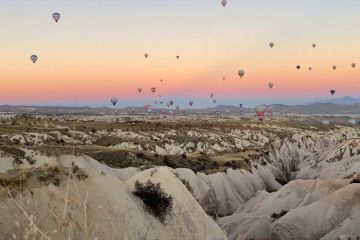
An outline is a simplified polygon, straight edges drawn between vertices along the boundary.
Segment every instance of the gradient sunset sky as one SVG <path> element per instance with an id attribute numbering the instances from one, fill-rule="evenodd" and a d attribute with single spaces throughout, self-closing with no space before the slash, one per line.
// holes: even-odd
<path id="1" fill-rule="evenodd" d="M 360 88 L 360 1 L 334 0 L 284 0 L 280 1 L 230 0 L 225 8 L 221 6 L 220 0 L 79 0 L 0 0 L 0 82 L 0 104 L 76 105 L 109 106 L 111 96 L 119 98 L 119 106 L 138 105 L 160 101 L 158 94 L 162 94 L 164 102 L 170 99 L 183 106 L 192 99 L 198 107 L 212 105 L 209 94 L 213 92 L 219 104 L 244 104 L 249 106 L 259 103 L 304 103 L 331 98 L 330 89 L 336 89 L 336 98 L 347 95 L 358 97 Z M 60 12 L 62 17 L 57 24 L 51 17 L 52 12 Z M 31 54 L 37 54 L 39 58 L 35 65 L 29 59 Z M 241 80 L 237 74 L 238 69 L 245 69 L 245 75 Z M 267 85 L 269 81 L 275 84 L 271 91 Z M 150 87 L 157 87 L 157 93 L 151 93 Z M 269 42 L 275 42 L 275 48 L 269 48 Z M 350 66 L 354 61 L 359 65 L 354 69 Z M 141 94 L 136 91 L 138 87 L 144 88 Z M 333 64 L 338 66 L 336 72 L 332 68 Z M 149 53 L 149 58 L 145 58 L 143 53 Z M 295 65 L 302 65 L 298 71 Z M 317 48 L 312 48 L 313 43 L 317 44 Z M 307 70 L 311 65 L 312 71 Z"/>

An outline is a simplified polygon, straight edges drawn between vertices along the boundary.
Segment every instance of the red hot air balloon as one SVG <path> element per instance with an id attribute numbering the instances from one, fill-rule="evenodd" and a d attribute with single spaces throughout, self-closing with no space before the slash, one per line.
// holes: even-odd
<path id="1" fill-rule="evenodd" d="M 263 121 L 265 118 L 265 116 L 266 106 L 262 105 L 259 105 L 255 107 L 255 111 L 259 121 Z"/>

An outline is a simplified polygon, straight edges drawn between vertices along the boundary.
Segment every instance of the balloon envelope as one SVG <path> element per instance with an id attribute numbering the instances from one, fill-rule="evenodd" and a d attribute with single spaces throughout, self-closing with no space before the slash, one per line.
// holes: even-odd
<path id="1" fill-rule="evenodd" d="M 238 74 L 240 77 L 241 78 L 244 76 L 245 72 L 244 70 L 240 69 L 238 72 Z"/>
<path id="2" fill-rule="evenodd" d="M 153 87 L 151 89 L 152 93 L 155 93 L 156 89 L 157 88 Z"/>
<path id="3" fill-rule="evenodd" d="M 274 85 L 271 81 L 269 84 L 268 82 L 268 86 L 271 90 L 272 89 Z"/>
<path id="4" fill-rule="evenodd" d="M 274 46 L 274 42 L 270 42 L 269 45 L 272 49 Z"/>
<path id="5" fill-rule="evenodd" d="M 334 95 L 335 94 L 335 90 L 333 89 L 331 90 L 330 91 L 331 95 Z"/>
<path id="6" fill-rule="evenodd" d="M 193 101 L 189 101 L 189 105 L 192 106 L 193 105 Z"/>
<path id="7" fill-rule="evenodd" d="M 115 97 L 112 97 L 110 101 L 111 102 L 114 107 L 118 101 L 119 100 Z"/>
<path id="8" fill-rule="evenodd" d="M 146 53 L 144 55 L 146 59 L 148 57 L 148 53 Z"/>
<path id="9" fill-rule="evenodd" d="M 227 4 L 227 0 L 221 0 L 221 3 L 224 8 Z"/>
<path id="10" fill-rule="evenodd" d="M 38 57 L 37 55 L 31 55 L 30 58 L 33 63 L 35 63 L 37 61 Z"/>
<path id="11" fill-rule="evenodd" d="M 356 63 L 352 63 L 351 67 L 352 66 L 354 69 L 356 67 Z"/>
<path id="12" fill-rule="evenodd" d="M 52 18 L 56 21 L 54 22 L 58 22 L 61 17 L 60 13 L 54 12 L 52 15 Z"/>
<path id="13" fill-rule="evenodd" d="M 139 94 L 142 90 L 142 88 L 138 88 L 138 89 Z"/>
<path id="14" fill-rule="evenodd" d="M 298 65 L 295 67 L 299 70 L 301 67 L 302 66 Z"/>
<path id="15" fill-rule="evenodd" d="M 255 111 L 257 115 L 259 121 L 263 121 L 265 118 L 265 114 L 266 106 L 264 105 L 258 105 L 255 107 Z"/>

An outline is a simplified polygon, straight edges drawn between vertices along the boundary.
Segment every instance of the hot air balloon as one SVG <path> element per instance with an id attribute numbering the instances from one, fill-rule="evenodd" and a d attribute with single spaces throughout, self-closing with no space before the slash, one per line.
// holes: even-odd
<path id="1" fill-rule="evenodd" d="M 226 77 L 222 77 L 222 80 L 226 80 Z"/>
<path id="2" fill-rule="evenodd" d="M 301 67 L 302 66 L 298 65 L 295 67 L 299 70 Z"/>
<path id="3" fill-rule="evenodd" d="M 145 58 L 148 58 L 148 53 L 146 53 L 144 54 Z"/>
<path id="4" fill-rule="evenodd" d="M 189 101 L 189 105 L 192 106 L 193 105 L 193 101 Z"/>
<path id="5" fill-rule="evenodd" d="M 243 77 L 245 73 L 244 70 L 240 69 L 238 72 L 238 74 L 240 77 L 241 79 Z"/>
<path id="6" fill-rule="evenodd" d="M 139 88 L 137 89 L 140 94 L 142 92 L 142 88 Z"/>
<path id="7" fill-rule="evenodd" d="M 354 125 L 356 124 L 356 120 L 354 119 L 350 119 L 349 118 L 348 123 Z"/>
<path id="8" fill-rule="evenodd" d="M 152 87 L 151 90 L 152 93 L 155 93 L 156 89 L 155 87 Z"/>
<path id="9" fill-rule="evenodd" d="M 160 79 L 160 82 L 163 82 L 163 79 Z"/>
<path id="10" fill-rule="evenodd" d="M 243 108 L 243 104 L 239 104 L 239 107 L 242 108 Z"/>
<path id="11" fill-rule="evenodd" d="M 335 90 L 333 89 L 331 90 L 330 91 L 331 95 L 334 95 L 335 94 Z"/>
<path id="12" fill-rule="evenodd" d="M 333 70 L 336 70 L 337 66 L 335 65 L 332 66 Z"/>
<path id="13" fill-rule="evenodd" d="M 52 18 L 56 21 L 54 22 L 58 22 L 61 16 L 60 13 L 54 12 L 52 15 Z"/>
<path id="14" fill-rule="evenodd" d="M 176 105 L 176 109 L 177 111 L 181 108 L 180 107 L 179 105 Z"/>
<path id="15" fill-rule="evenodd" d="M 163 97 L 161 96 L 163 95 L 159 94 L 159 98 Z"/>
<path id="16" fill-rule="evenodd" d="M 161 106 L 163 103 L 163 101 L 160 101 Z"/>
<path id="17" fill-rule="evenodd" d="M 37 55 L 31 55 L 30 58 L 33 63 L 35 63 L 37 61 L 38 57 Z"/>
<path id="18" fill-rule="evenodd" d="M 255 107 L 255 111 L 257 115 L 259 121 L 263 121 L 265 118 L 265 114 L 266 106 L 262 105 L 259 105 Z"/>
<path id="19" fill-rule="evenodd" d="M 270 48 L 273 48 L 274 46 L 274 42 L 270 42 L 269 44 Z"/>
<path id="20" fill-rule="evenodd" d="M 114 107 L 118 101 L 119 100 L 115 97 L 112 97 L 110 101 L 111 102 Z"/>
<path id="21" fill-rule="evenodd" d="M 272 89 L 274 85 L 271 81 L 269 84 L 268 82 L 268 86 L 271 90 Z"/>
<path id="22" fill-rule="evenodd" d="M 178 55 L 175 57 L 178 59 L 181 57 Z"/>
<path id="23" fill-rule="evenodd" d="M 166 107 L 170 107 L 170 103 L 168 101 L 166 105 L 168 106 Z"/>
<path id="24" fill-rule="evenodd" d="M 169 102 L 171 107 L 172 106 L 174 102 L 171 100 Z"/>
<path id="25" fill-rule="evenodd" d="M 157 101 L 155 99 L 154 104 L 157 105 Z"/>
<path id="26" fill-rule="evenodd" d="M 351 65 L 353 69 L 354 68 L 356 67 L 356 63 L 352 63 Z"/>
<path id="27" fill-rule="evenodd" d="M 212 100 L 213 104 L 216 104 L 217 100 L 215 99 Z"/>
<path id="28" fill-rule="evenodd" d="M 312 47 L 315 48 L 316 46 L 315 42 L 313 45 L 312 43 Z"/>
<path id="29" fill-rule="evenodd" d="M 312 69 L 312 67 L 309 67 L 309 71 L 313 70 Z"/>
<path id="30" fill-rule="evenodd" d="M 214 94 L 212 93 L 211 92 L 210 97 L 213 98 Z"/>
<path id="31" fill-rule="evenodd" d="M 328 120 L 323 120 L 322 123 L 324 125 L 329 125 L 330 123 L 330 121 Z"/>
<path id="32" fill-rule="evenodd" d="M 221 3 L 223 7 L 225 7 L 227 3 L 227 0 L 221 0 Z"/>

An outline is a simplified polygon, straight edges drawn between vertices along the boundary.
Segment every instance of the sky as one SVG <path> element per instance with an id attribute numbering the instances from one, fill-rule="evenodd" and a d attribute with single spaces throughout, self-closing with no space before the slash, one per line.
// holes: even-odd
<path id="1" fill-rule="evenodd" d="M 155 100 L 160 101 L 159 94 L 165 102 L 172 99 L 179 105 L 186 105 L 189 100 L 194 101 L 194 106 L 202 107 L 212 105 L 209 94 L 213 92 L 218 104 L 246 105 L 280 103 L 293 104 L 304 103 L 344 96 L 359 97 L 360 75 L 360 1 L 340 0 L 229 0 L 225 9 L 218 0 L 31 0 L 0 0 L 0 83 L 0 104 L 95 106 L 110 106 L 110 97 L 117 96 L 119 107 L 150 104 Z M 61 18 L 57 24 L 50 15 L 54 12 L 60 12 Z M 38 54 L 38 60 L 34 65 L 30 60 L 30 54 Z M 242 79 L 237 73 L 240 68 L 246 72 Z M 150 91 L 150 87 L 157 87 L 155 95 Z M 268 88 L 269 81 L 274 84 L 273 90 Z M 352 62 L 359 63 L 355 69 L 351 67 Z M 336 90 L 334 97 L 328 92 L 332 89 Z M 269 48 L 269 42 L 275 42 L 274 48 Z M 144 90 L 140 94 L 136 91 L 139 86 Z M 332 68 L 333 64 L 337 66 L 336 72 Z M 298 71 L 295 65 L 302 65 Z M 312 47 L 313 42 L 317 44 L 316 48 Z M 145 53 L 149 54 L 148 58 L 143 57 Z"/>

